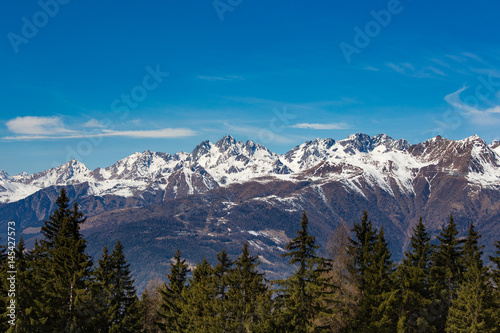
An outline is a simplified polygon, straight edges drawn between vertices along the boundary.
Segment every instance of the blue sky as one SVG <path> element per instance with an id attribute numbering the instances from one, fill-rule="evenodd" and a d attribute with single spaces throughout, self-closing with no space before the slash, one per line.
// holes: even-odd
<path id="1" fill-rule="evenodd" d="M 496 1 L 461 2 L 416 0 L 364 1 L 221 0 L 197 1 L 94 1 L 42 0 L 3 2 L 0 11 L 0 168 L 11 174 L 42 171 L 76 158 L 91 168 L 105 167 L 137 151 L 189 152 L 202 140 L 216 141 L 228 133 L 240 140 L 254 140 L 281 154 L 306 140 L 327 137 L 342 139 L 353 133 L 363 132 L 372 135 L 383 133 L 417 143 L 438 135 L 457 140 L 477 133 L 487 142 L 500 138 L 500 3 Z"/>

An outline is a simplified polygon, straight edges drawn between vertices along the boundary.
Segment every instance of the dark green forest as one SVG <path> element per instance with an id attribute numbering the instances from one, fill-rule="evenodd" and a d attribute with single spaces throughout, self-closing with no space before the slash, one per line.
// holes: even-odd
<path id="1" fill-rule="evenodd" d="M 366 210 L 350 230 L 342 225 L 334 231 L 326 247 L 321 252 L 314 235 L 309 234 L 306 212 L 290 223 L 299 223 L 296 237 L 289 242 L 282 256 L 293 267 L 293 274 L 282 280 L 268 280 L 259 267 L 259 258 L 251 254 L 245 243 L 239 256 L 233 259 L 223 250 L 219 252 L 214 266 L 205 259 L 192 268 L 182 259 L 181 250 L 177 251 L 166 275 L 166 283 L 160 280 L 150 281 L 144 293 L 139 297 L 120 241 L 111 249 L 104 247 L 101 256 L 95 261 L 86 254 L 86 242 L 80 231 L 80 226 L 86 219 L 76 203 L 70 208 L 64 188 L 56 202 L 57 208 L 41 229 L 43 238 L 27 251 L 21 238 L 15 249 L 4 246 L 0 249 L 1 261 L 1 314 L 0 331 L 7 332 L 305 332 L 500 332 L 500 242 L 495 242 L 496 252 L 489 256 L 490 266 L 485 263 L 479 235 L 471 222 L 467 235 L 459 235 L 452 216 L 433 243 L 421 219 L 413 231 L 408 249 L 400 263 L 393 262 L 383 228 L 375 229 Z M 12 267 L 7 263 L 15 261 L 15 291 L 12 290 Z M 16 301 L 13 315 L 12 298 Z"/>

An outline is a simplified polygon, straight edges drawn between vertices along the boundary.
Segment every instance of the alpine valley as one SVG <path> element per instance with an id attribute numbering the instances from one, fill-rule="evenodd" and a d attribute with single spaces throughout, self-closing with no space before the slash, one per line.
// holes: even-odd
<path id="1" fill-rule="evenodd" d="M 400 260 L 420 216 L 431 235 L 435 236 L 453 213 L 461 237 L 465 235 L 470 222 L 475 222 L 486 254 L 493 254 L 493 242 L 500 239 L 500 142 L 486 143 L 476 135 L 456 142 L 439 136 L 413 146 L 405 140 L 395 140 L 384 134 L 371 137 L 364 134 L 354 134 L 343 140 L 318 139 L 300 144 L 281 156 L 252 141 L 238 142 L 228 135 L 215 143 L 203 141 L 190 153 L 179 152 L 174 155 L 148 151 L 133 154 L 104 169 L 91 170 L 76 160 L 39 173 L 11 176 L 0 170 L 0 229 L 7 230 L 7 221 L 16 221 L 17 231 L 30 247 L 40 235 L 40 228 L 53 210 L 60 190 L 64 186 L 72 202 L 76 199 L 87 218 L 81 229 L 88 242 L 87 252 L 96 259 L 106 244 L 110 248 L 120 238 L 140 292 L 153 277 L 163 278 L 170 268 L 170 261 L 177 248 L 192 266 L 206 256 L 212 262 L 223 247 L 235 258 L 239 254 L 244 242 L 248 241 L 252 253 L 260 255 L 261 269 L 269 273 L 271 278 L 281 276 L 289 268 L 280 256 L 289 239 L 295 237 L 304 209 L 309 217 L 310 232 L 324 246 L 335 227 L 344 224 L 350 227 L 367 210 L 376 228 L 383 226 L 395 260 Z"/>

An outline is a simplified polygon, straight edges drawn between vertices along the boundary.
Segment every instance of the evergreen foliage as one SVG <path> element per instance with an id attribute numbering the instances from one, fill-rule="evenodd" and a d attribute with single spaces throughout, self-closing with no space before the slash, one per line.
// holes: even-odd
<path id="1" fill-rule="evenodd" d="M 118 240 L 110 256 L 111 266 L 112 264 L 111 289 L 110 312 L 111 327 L 109 332 L 121 332 L 125 333 L 138 331 L 141 325 L 140 318 L 141 317 L 139 304 L 134 285 L 134 281 L 131 276 L 129 265 L 126 261 L 123 245 Z"/>
<path id="2" fill-rule="evenodd" d="M 458 230 L 451 214 L 449 221 L 446 227 L 440 233 L 437 237 L 439 243 L 436 250 L 433 254 L 431 272 L 431 285 L 430 289 L 433 294 L 433 303 L 430 308 L 429 313 L 429 318 L 433 324 L 434 329 L 439 332 L 444 331 L 449 309 L 453 300 L 457 298 L 457 291 L 462 280 L 464 270 L 461 247 L 461 242 L 458 238 Z"/>
<path id="3" fill-rule="evenodd" d="M 418 224 L 413 230 L 413 234 L 410 240 L 410 251 L 405 252 L 405 257 L 397 272 L 398 287 L 396 293 L 399 305 L 397 329 L 398 332 L 431 332 L 432 330 L 429 320 L 428 311 L 432 299 L 429 286 L 430 280 L 430 274 L 431 260 L 433 252 L 433 247 L 430 242 L 430 237 L 426 230 L 421 217 Z"/>
<path id="4" fill-rule="evenodd" d="M 186 306 L 183 312 L 183 316 L 187 323 L 185 332 L 205 332 L 209 333 L 214 332 L 219 332 L 217 329 L 220 325 L 217 315 L 217 308 L 213 305 L 216 299 L 217 293 L 214 282 L 214 270 L 205 258 L 201 263 L 199 263 L 193 271 L 193 277 L 189 281 L 190 288 L 185 291 Z"/>
<path id="5" fill-rule="evenodd" d="M 493 267 L 492 272 L 492 277 L 494 285 L 493 297 L 494 301 L 494 306 L 496 310 L 493 315 L 494 320 L 493 324 L 497 331 L 500 331 L 500 241 L 496 241 L 495 244 L 496 249 L 495 256 L 489 256 L 489 259 L 493 262 L 496 267 Z"/>
<path id="6" fill-rule="evenodd" d="M 257 271 L 258 261 L 258 257 L 250 255 L 248 248 L 248 243 L 245 243 L 241 254 L 234 263 L 235 268 L 231 270 L 228 276 L 229 288 L 227 292 L 227 316 L 230 332 L 252 332 L 264 321 L 263 314 L 259 312 L 260 304 L 267 293 L 268 289 L 264 280 L 264 274 Z"/>
<path id="7" fill-rule="evenodd" d="M 167 276 L 169 283 L 159 290 L 162 298 L 161 310 L 159 314 L 162 320 L 158 322 L 158 326 L 165 332 L 181 332 L 185 329 L 184 324 L 181 320 L 183 308 L 185 307 L 184 295 L 184 291 L 186 287 L 187 277 L 189 270 L 185 260 L 181 260 L 181 253 L 179 249 L 174 256 L 175 263 L 171 263 L 170 274 Z"/>
<path id="8" fill-rule="evenodd" d="M 16 317 L 15 326 L 11 326 L 5 329 L 4 332 L 33 332 L 37 330 L 37 321 L 33 314 L 35 313 L 34 308 L 36 307 L 37 303 L 35 299 L 36 295 L 36 286 L 32 284 L 31 262 L 31 255 L 26 250 L 23 239 L 21 238 L 17 245 L 15 252 L 16 260 L 16 293 Z"/>
<path id="9" fill-rule="evenodd" d="M 492 271 L 493 271 L 493 279 L 496 285 L 497 289 L 500 288 L 500 241 L 496 241 L 495 243 L 496 251 L 496 255 L 494 256 L 489 256 L 489 259 L 496 265 L 496 269 L 495 266 Z"/>
<path id="10" fill-rule="evenodd" d="M 370 329 L 380 332 L 392 332 L 396 329 L 397 317 L 394 301 L 391 297 L 394 285 L 394 265 L 391 257 L 392 255 L 388 247 L 387 241 L 386 243 L 383 226 L 378 233 L 374 246 L 372 263 L 368 270 L 367 283 L 362 302 L 363 307 L 368 301 L 367 307 L 371 307 L 370 311 L 371 315 L 368 320 L 372 323 L 369 325 Z"/>
<path id="11" fill-rule="evenodd" d="M 463 258 L 465 271 L 463 281 L 458 290 L 456 299 L 454 299 L 450 308 L 446 324 L 446 332 L 491 332 L 495 331 L 493 318 L 495 313 L 494 299 L 492 297 L 493 289 L 489 282 L 488 268 L 484 266 L 481 258 L 482 254 L 482 246 L 478 246 L 479 235 L 475 230 L 474 225 L 471 223 L 463 248 Z"/>
<path id="12" fill-rule="evenodd" d="M 89 322 L 89 311 L 88 302 L 91 279 L 92 261 L 85 253 L 86 243 L 80 232 L 80 224 L 86 220 L 78 208 L 77 202 L 75 202 L 72 209 L 68 208 L 68 199 L 63 188 L 56 202 L 58 207 L 41 229 L 45 237 L 39 246 L 34 248 L 35 260 L 37 264 L 35 278 L 43 290 L 42 305 L 37 309 L 41 312 L 34 316 L 42 319 L 39 323 L 45 329 L 55 331 L 78 332 L 87 330 Z"/>
<path id="13" fill-rule="evenodd" d="M 354 258 L 353 263 L 348 269 L 352 277 L 358 283 L 361 296 L 358 304 L 359 308 L 355 316 L 349 325 L 349 330 L 358 332 L 391 331 L 395 322 L 394 319 L 394 298 L 389 298 L 387 302 L 383 301 L 391 295 L 393 283 L 393 276 L 394 268 L 387 242 L 385 240 L 383 227 L 380 232 L 373 228 L 372 222 L 368 220 L 368 214 L 365 210 L 359 224 L 355 223 L 353 228 L 354 238 L 350 238 L 350 243 L 348 247 L 349 254 Z"/>
<path id="14" fill-rule="evenodd" d="M 309 235 L 308 230 L 308 220 L 304 210 L 302 218 L 301 227 L 297 236 L 288 243 L 286 247 L 287 252 L 282 255 L 284 257 L 290 257 L 290 264 L 296 267 L 295 271 L 288 279 L 279 281 L 278 284 L 282 287 L 279 292 L 279 301 L 282 305 L 283 309 L 279 314 L 278 320 L 280 328 L 288 332 L 309 332 L 315 330 L 314 320 L 323 313 L 326 309 L 324 302 L 328 296 L 327 287 L 331 287 L 323 275 L 328 264 L 325 259 L 318 256 L 316 252 L 319 247 L 316 243 L 314 236 Z"/>
<path id="15" fill-rule="evenodd" d="M 320 257 L 315 237 L 309 233 L 307 215 L 303 213 L 298 235 L 289 242 L 283 255 L 296 270 L 288 278 L 272 282 L 278 288 L 270 288 L 263 272 L 259 271 L 259 257 L 251 254 L 247 242 L 234 262 L 225 250 L 219 252 L 214 267 L 205 259 L 194 268 L 191 277 L 189 267 L 178 249 L 171 266 L 167 284 L 157 281 L 148 285 L 139 301 L 122 243 L 118 241 L 111 252 L 105 246 L 95 268 L 86 252 L 86 244 L 79 227 L 85 220 L 76 203 L 71 208 L 64 188 L 57 200 L 57 207 L 42 228 L 43 239 L 28 251 L 20 238 L 16 249 L 0 246 L 0 331 L 5 332 L 99 332 L 114 333 L 143 332 L 148 333 L 171 332 L 207 333 L 232 332 L 242 333 L 259 332 L 500 332 L 500 295 L 499 290 L 500 242 L 496 242 L 496 254 L 489 257 L 495 266 L 491 268 L 482 263 L 483 246 L 479 244 L 480 236 L 472 223 L 464 241 L 460 241 L 452 216 L 437 238 L 439 244 L 434 247 L 421 219 L 413 231 L 408 250 L 396 270 L 383 228 L 375 229 L 365 210 L 360 221 L 354 224 L 351 237 L 346 226 L 338 227 L 329 244 L 329 260 Z M 16 255 L 16 325 L 7 323 L 8 259 Z"/>

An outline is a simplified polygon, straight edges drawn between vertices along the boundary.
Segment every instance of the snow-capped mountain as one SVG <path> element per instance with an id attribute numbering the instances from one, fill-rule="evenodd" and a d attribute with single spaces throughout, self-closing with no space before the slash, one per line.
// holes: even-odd
<path id="1" fill-rule="evenodd" d="M 39 173 L 10 176 L 0 170 L 0 203 L 16 202 L 47 187 L 74 185 L 87 183 L 89 187 L 86 195 L 99 196 L 111 195 L 123 197 L 139 196 L 145 192 L 164 191 L 163 200 L 207 191 L 219 187 L 263 177 L 268 177 L 286 180 L 297 180 L 306 177 L 322 177 L 326 181 L 339 180 L 354 191 L 361 191 L 361 178 L 392 193 L 394 183 L 402 192 L 413 193 L 413 179 L 423 173 L 428 176 L 437 169 L 466 176 L 471 183 L 498 188 L 500 184 L 500 143 L 496 141 L 489 145 L 476 136 L 457 141 L 447 140 L 438 136 L 425 142 L 412 146 L 405 140 L 395 140 L 384 134 L 371 137 L 364 134 L 354 134 L 343 140 L 321 139 L 305 142 L 282 155 L 271 152 L 265 147 L 252 141 L 240 142 L 228 135 L 214 144 L 208 141 L 201 142 L 191 153 L 180 152 L 174 155 L 148 151 L 133 154 L 104 169 L 89 170 L 85 165 L 75 160 L 70 161 L 58 167 Z"/>
<path id="2" fill-rule="evenodd" d="M 343 140 L 318 139 L 298 145 L 285 154 L 277 154 L 252 141 L 238 142 L 228 135 L 215 143 L 203 141 L 190 153 L 180 152 L 173 155 L 148 151 L 133 154 L 108 167 L 92 170 L 75 160 L 40 173 L 10 176 L 0 170 L 0 227 L 10 220 L 19 221 L 16 225 L 28 244 L 36 238 L 43 222 L 55 208 L 55 201 L 62 186 L 66 188 L 71 201 L 77 200 L 82 210 L 88 218 L 82 228 L 89 242 L 89 251 L 92 256 L 98 255 L 104 246 L 121 239 L 130 250 L 128 257 L 138 283 L 144 287 L 148 280 L 165 274 L 164 259 L 172 256 L 181 247 L 185 256 L 194 263 L 206 256 L 210 259 L 223 247 L 231 254 L 237 255 L 246 241 L 263 263 L 264 269 L 275 272 L 285 269 L 280 256 L 288 239 L 295 236 L 302 211 L 307 211 L 312 232 L 323 246 L 334 228 L 341 224 L 350 226 L 366 208 L 376 227 L 384 226 L 385 233 L 396 259 L 400 258 L 407 245 L 413 229 L 421 216 L 431 235 L 435 236 L 452 213 L 461 236 L 465 234 L 470 223 L 474 222 L 482 237 L 485 254 L 492 250 L 492 245 L 500 236 L 500 144 L 497 140 L 488 145 L 477 136 L 454 141 L 439 136 L 413 146 L 405 140 L 395 140 L 383 134 L 372 137 L 364 134 L 354 134 Z"/>

